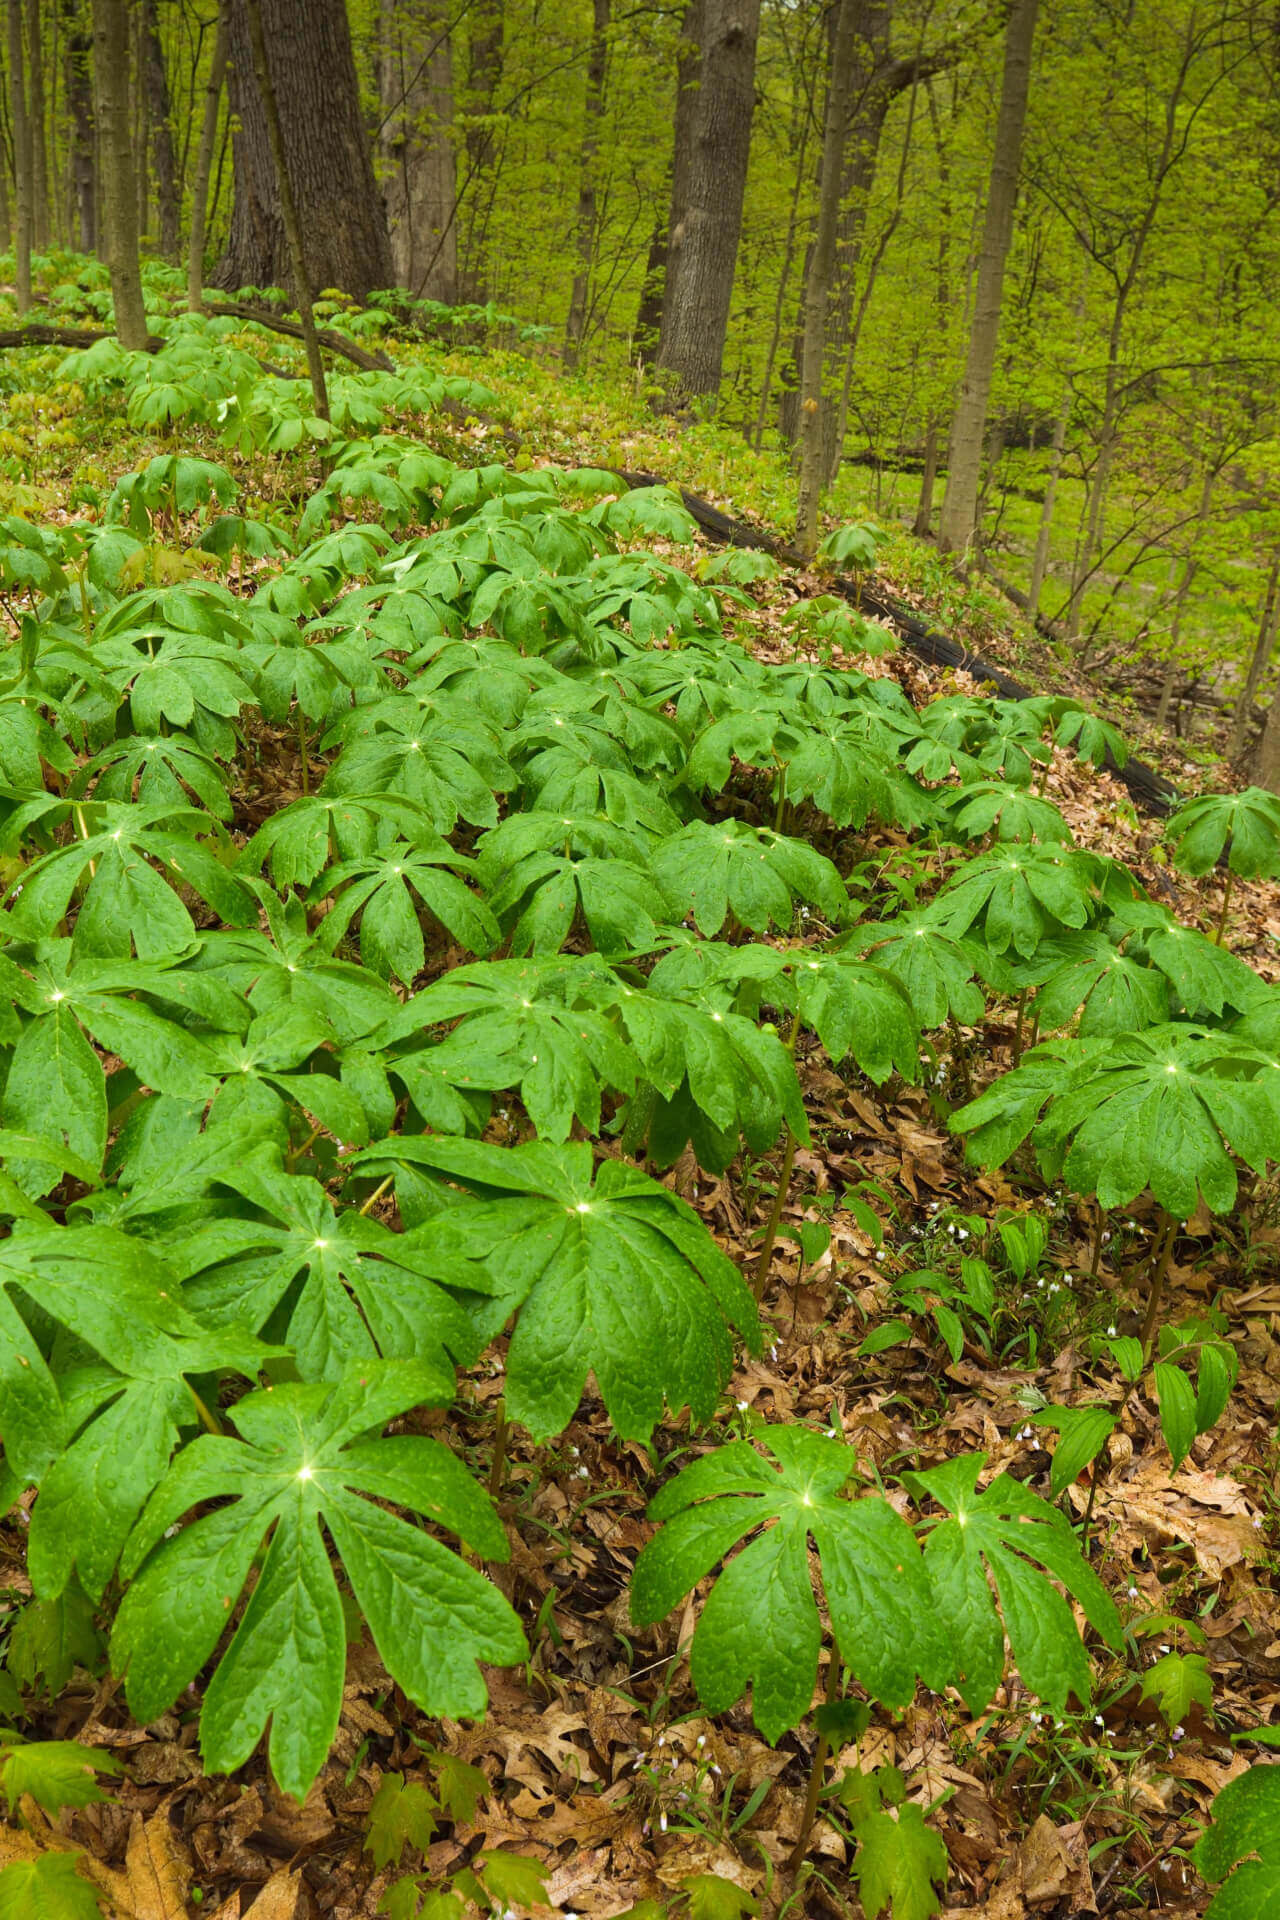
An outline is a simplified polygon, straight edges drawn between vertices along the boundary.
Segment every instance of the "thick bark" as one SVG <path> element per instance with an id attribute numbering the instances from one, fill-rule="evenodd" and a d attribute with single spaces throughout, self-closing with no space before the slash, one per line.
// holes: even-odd
<path id="1" fill-rule="evenodd" d="M 66 108 L 69 118 L 68 163 L 69 222 L 74 244 L 83 252 L 95 252 L 97 242 L 96 143 L 92 75 L 92 32 L 86 29 L 79 0 L 62 0 L 61 13 L 65 59 Z"/>
<path id="2" fill-rule="evenodd" d="M 1280 793 L 1280 690 L 1278 690 L 1269 707 L 1255 763 L 1254 782 L 1274 793 Z"/>
<path id="3" fill-rule="evenodd" d="M 215 37 L 206 87 L 202 122 L 192 187 L 192 207 L 187 259 L 188 308 L 194 312 L 200 311 L 203 304 L 204 253 L 208 212 L 209 188 L 227 61 L 228 39 L 225 0 L 219 0 Z"/>
<path id="4" fill-rule="evenodd" d="M 491 161 L 494 143 L 494 117 L 497 89 L 501 78 L 505 24 L 503 0 L 475 0 L 470 12 L 470 33 L 465 102 L 466 129 L 465 142 L 469 172 L 474 174 Z"/>
<path id="5" fill-rule="evenodd" d="M 164 259 L 177 260 L 179 251 L 180 194 L 171 116 L 170 94 L 158 24 L 157 0 L 145 0 L 142 41 L 152 164 L 159 222 L 159 246 Z"/>
<path id="6" fill-rule="evenodd" d="M 663 320 L 656 367 L 676 397 L 714 396 L 719 385 L 738 251 L 754 103 L 755 60 L 761 0 L 703 0 L 703 34 L 691 138 L 685 155 L 676 157 Z M 678 177 L 687 161 L 687 179 Z"/>
<path id="7" fill-rule="evenodd" d="M 633 335 L 638 359 L 645 368 L 654 365 L 659 348 L 665 303 L 671 227 L 681 218 L 687 201 L 689 160 L 693 147 L 702 53 L 703 21 L 703 0 L 686 0 L 676 58 L 676 92 L 672 160 L 666 183 L 666 209 L 654 223 Z"/>
<path id="8" fill-rule="evenodd" d="M 16 305 L 20 316 L 30 308 L 32 295 L 31 260 L 33 237 L 33 183 L 32 146 L 27 105 L 26 68 L 21 0 L 7 0 L 6 16 L 10 114 L 14 157 L 15 195 Z"/>
<path id="9" fill-rule="evenodd" d="M 332 286 L 363 300 L 371 290 L 392 285 L 394 272 L 384 210 L 375 183 L 369 145 L 360 110 L 353 51 L 344 0 L 260 0 L 270 82 L 278 105 L 287 170 L 305 243 L 305 286 L 296 286 L 261 93 L 256 86 L 246 0 L 229 0 L 229 94 L 236 125 L 234 140 L 235 193 L 229 245 L 212 278 L 214 284 L 233 289 L 243 285 L 291 285 L 299 300 Z"/>
<path id="10" fill-rule="evenodd" d="M 93 0 L 94 68 L 102 209 L 101 228 L 110 270 L 117 339 L 128 349 L 144 349 L 148 337 L 140 274 L 134 166 L 130 135 L 128 0 Z"/>
<path id="11" fill-rule="evenodd" d="M 806 276 L 800 390 L 800 477 L 797 516 L 797 546 L 807 559 L 817 547 L 819 501 L 825 468 L 823 382 L 829 301 L 831 295 L 841 203 L 846 129 L 854 67 L 858 7 L 857 0 L 840 0 L 834 30 L 825 113 L 818 218 Z"/>
<path id="12" fill-rule="evenodd" d="M 26 34 L 28 57 L 28 135 L 31 151 L 32 185 L 32 238 L 35 252 L 45 252 L 50 240 L 50 212 L 46 116 L 40 0 L 27 0 Z"/>
<path id="13" fill-rule="evenodd" d="M 453 131 L 454 109 L 453 69 L 448 7 L 439 0 L 382 0 L 382 45 L 380 85 L 383 119 L 381 149 L 385 171 L 384 196 L 396 284 L 421 297 L 453 305 L 457 297 L 457 181 Z"/>
<path id="14" fill-rule="evenodd" d="M 323 362 L 315 326 L 301 224 L 291 181 L 284 136 L 267 47 L 260 0 L 244 0 L 254 76 L 272 161 L 280 210 L 285 234 L 316 411 L 320 418 L 328 420 L 330 413 Z"/>
<path id="15" fill-rule="evenodd" d="M 588 60 L 581 143 L 579 153 L 579 187 L 575 234 L 576 265 L 566 326 L 565 365 L 575 367 L 587 328 L 589 288 L 593 264 L 597 221 L 596 166 L 599 152 L 601 123 L 603 116 L 611 0 L 593 0 L 593 32 Z"/>
<path id="16" fill-rule="evenodd" d="M 944 549 L 968 551 L 974 539 L 986 415 L 999 333 L 1005 266 L 1013 231 L 1038 0 L 1013 0 L 1006 30 L 1003 78 L 966 365 L 950 433 L 947 484 L 940 517 L 939 541 Z"/>

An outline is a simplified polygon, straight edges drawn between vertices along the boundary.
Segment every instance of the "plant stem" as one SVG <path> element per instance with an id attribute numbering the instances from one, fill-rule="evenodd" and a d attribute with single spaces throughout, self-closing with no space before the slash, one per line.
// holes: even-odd
<path id="1" fill-rule="evenodd" d="M 795 1154 L 798 1144 L 797 1138 L 788 1125 L 782 1163 L 754 1277 L 753 1292 L 757 1305 L 762 1300 L 783 1209 L 788 1195 Z M 785 1045 L 789 1053 L 794 1055 L 800 1020 L 799 1008 L 796 1009 Z"/>
<path id="2" fill-rule="evenodd" d="M 495 1433 L 488 1482 L 488 1490 L 491 1498 L 496 1498 L 502 1486 L 505 1465 L 508 1425 L 505 1413 L 505 1398 L 500 1396 L 497 1403 Z"/>
<path id="3" fill-rule="evenodd" d="M 819 1732 L 811 1766 L 807 1793 L 796 1844 L 787 1862 L 787 1872 L 796 1874 L 804 1862 L 807 1845 L 817 1814 L 823 1781 L 823 1773 L 830 1746 L 829 1738 L 825 1732 Z M 825 1696 L 826 1702 L 831 1705 L 839 1695 L 840 1661 L 838 1652 L 833 1645 L 830 1656 Z"/>
<path id="4" fill-rule="evenodd" d="M 359 1209 L 359 1214 L 366 1217 L 376 1203 L 393 1183 L 394 1175 L 388 1175 L 373 1191 Z"/>
<path id="5" fill-rule="evenodd" d="M 971 1101 L 974 1097 L 974 1090 L 967 1051 L 961 1030 L 953 1012 L 948 1011 L 948 1024 L 952 1039 L 954 1060 L 960 1075 L 966 1099 Z"/>
<path id="6" fill-rule="evenodd" d="M 774 820 L 774 833 L 781 833 L 784 828 L 786 813 L 786 805 L 787 767 L 785 763 L 779 766 L 776 784 L 776 800 Z"/>
<path id="7" fill-rule="evenodd" d="M 216 1415 L 188 1381 L 188 1388 L 201 1422 L 208 1432 L 215 1435 L 221 1435 L 226 1431 Z"/>
<path id="8" fill-rule="evenodd" d="M 1232 897 L 1233 885 L 1235 876 L 1232 871 L 1228 868 L 1225 881 L 1221 912 L 1215 936 L 1215 943 L 1222 947 L 1224 940 L 1228 914 Z"/>
<path id="9" fill-rule="evenodd" d="M 299 706 L 297 720 L 297 730 L 300 761 L 301 795 L 306 798 L 309 794 L 308 740 L 305 716 Z"/>
<path id="10" fill-rule="evenodd" d="M 1023 1047 L 1022 1042 L 1023 1024 L 1028 990 L 1024 987 L 1019 996 L 1017 1003 L 1015 1029 L 1012 1050 L 1012 1064 L 1016 1067 L 1021 1061 Z"/>
<path id="11" fill-rule="evenodd" d="M 1103 1239 L 1104 1225 L 1106 1214 L 1103 1208 L 1098 1205 L 1090 1267 L 1090 1277 L 1096 1279 L 1099 1274 Z"/>
<path id="12" fill-rule="evenodd" d="M 1153 1253 L 1153 1260 L 1149 1285 L 1149 1299 L 1141 1335 L 1144 1366 L 1148 1363 L 1155 1334 L 1158 1315 L 1172 1253 L 1178 1222 L 1167 1213 L 1163 1213 L 1163 1235 Z"/>

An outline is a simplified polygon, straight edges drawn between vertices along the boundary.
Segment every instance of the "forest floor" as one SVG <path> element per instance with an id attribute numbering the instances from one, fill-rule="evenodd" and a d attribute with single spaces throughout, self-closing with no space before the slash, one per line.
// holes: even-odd
<path id="1" fill-rule="evenodd" d="M 650 1531 L 643 1514 L 653 1463 L 640 1447 L 616 1442 L 599 1401 L 589 1398 L 561 1440 L 536 1452 L 513 1437 L 499 1500 L 514 1556 L 496 1575 L 528 1626 L 532 1654 L 526 1670 L 488 1672 L 492 1710 L 483 1726 L 428 1722 L 395 1690 L 368 1642 L 352 1645 L 339 1744 L 303 1807 L 279 1795 L 260 1756 L 229 1780 L 201 1775 L 194 1701 L 145 1729 L 132 1724 L 116 1682 L 76 1673 L 38 1718 L 37 1732 L 109 1749 L 126 1767 L 110 1801 L 0 1835 L 0 1866 L 37 1842 L 85 1848 L 92 1876 L 123 1917 L 169 1920 L 199 1912 L 226 1920 L 349 1920 L 378 1913 L 398 1869 L 374 1870 L 367 1846 L 370 1806 L 382 1775 L 437 1781 L 442 1753 L 481 1771 L 485 1785 L 425 1846 L 423 1871 L 438 1881 L 485 1847 L 526 1855 L 542 1863 L 553 1909 L 601 1920 L 646 1901 L 673 1902 L 692 1874 L 721 1875 L 764 1913 L 855 1914 L 845 1840 L 821 1820 L 810 1847 L 817 1871 L 794 1906 L 786 1864 L 800 1826 L 813 1735 L 802 1729 L 771 1749 L 754 1731 L 745 1705 L 714 1720 L 700 1716 L 686 1659 L 694 1612 L 639 1634 L 626 1613 L 629 1572 Z M 1206 1898 L 1186 1855 L 1213 1795 L 1248 1764 L 1230 1734 L 1272 1721 L 1280 1702 L 1280 1603 L 1274 1551 L 1280 1527 L 1275 1415 L 1280 1368 L 1280 1204 L 1264 1182 L 1228 1220 L 1195 1219 L 1175 1243 L 1169 1318 L 1220 1310 L 1241 1369 L 1226 1415 L 1172 1474 L 1154 1406 L 1131 1394 L 1095 1489 L 1086 1472 L 1068 1494 L 1077 1516 L 1091 1503 L 1095 1559 L 1122 1570 L 1122 1609 L 1152 1662 L 1168 1649 L 1204 1655 L 1213 1687 L 1212 1712 L 1194 1703 L 1173 1726 L 1127 1671 L 1106 1672 L 1089 1711 L 1050 1716 L 1014 1686 L 974 1721 L 954 1699 L 922 1695 L 901 1715 L 877 1711 L 858 1747 L 834 1763 L 896 1765 L 945 1842 L 951 1866 L 944 1912 L 1011 1920 L 1202 1912 Z M 927 1321 L 882 1353 L 861 1352 L 867 1334 L 895 1313 L 892 1279 L 940 1264 L 1019 1190 L 1003 1176 L 975 1176 L 945 1122 L 959 1092 L 946 1079 L 869 1098 L 815 1056 L 800 1061 L 813 1144 L 799 1151 L 783 1226 L 825 1225 L 831 1244 L 804 1270 L 782 1242 L 765 1291 L 766 1353 L 737 1369 L 720 1422 L 728 1433 L 752 1410 L 842 1432 L 875 1471 L 979 1447 L 991 1463 L 1047 1494 L 1050 1459 L 1029 1419 L 1038 1407 L 1093 1398 L 1081 1361 L 1090 1328 L 1136 1329 L 1156 1218 L 1139 1202 L 1094 1259 L 1094 1215 L 1066 1193 L 1053 1201 L 1049 1252 L 1008 1303 L 993 1353 L 971 1339 L 954 1362 Z M 1138 816 L 1116 780 L 1059 751 L 1046 786 L 1082 845 L 1120 857 L 1189 924 L 1216 925 L 1221 881 L 1183 882 L 1159 857 L 1159 823 Z M 577 419 L 567 430 L 522 432 L 538 461 L 645 464 L 748 512 L 763 503 L 683 457 L 680 431 L 659 428 L 645 445 Z M 690 1158 L 669 1176 L 730 1255 L 748 1267 L 769 1206 L 777 1167 L 744 1159 L 720 1180 L 702 1177 Z M 1241 884 L 1233 900 L 1228 944 L 1268 978 L 1277 977 L 1280 891 Z M 464 1377 L 449 1433 L 471 1462 L 487 1460 L 501 1378 Z M 986 597 L 963 637 L 1026 675 L 1029 637 Z M 786 574 L 744 616 L 762 658 L 782 658 L 781 610 L 811 583 Z M 897 653 L 872 664 L 920 700 L 974 685 Z M 1017 1040 L 1012 1010 L 968 1035 L 975 1079 L 1009 1065 Z M 27 1596 L 20 1510 L 0 1529 L 0 1587 Z M 654 1436 L 659 1461 L 689 1447 L 688 1431 L 672 1424 Z M 879 1248 L 854 1202 L 870 1194 L 884 1226 Z M 892 862 L 894 836 L 879 836 L 859 857 Z M 942 627 L 956 609 L 915 595 Z M 505 457 L 479 437 L 472 457 Z"/>

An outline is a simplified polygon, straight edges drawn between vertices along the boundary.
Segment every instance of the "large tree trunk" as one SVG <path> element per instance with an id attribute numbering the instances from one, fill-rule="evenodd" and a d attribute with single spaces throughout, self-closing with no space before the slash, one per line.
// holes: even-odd
<path id="1" fill-rule="evenodd" d="M 68 149 L 68 211 L 73 244 L 86 254 L 94 251 L 97 245 L 95 135 L 92 75 L 92 32 L 85 29 L 78 0 L 62 0 L 63 41 L 65 53 L 66 107 L 70 123 Z"/>
<path id="2" fill-rule="evenodd" d="M 947 485 L 940 517 L 939 541 L 944 549 L 968 551 L 974 539 L 986 415 L 999 333 L 1005 266 L 1013 231 L 1038 0 L 1013 0 L 1006 30 L 1003 79 L 966 364 L 949 440 Z"/>
<path id="3" fill-rule="evenodd" d="M 299 298 L 332 286 L 360 299 L 395 280 L 383 206 L 374 179 L 369 143 L 361 116 L 353 51 L 344 0 L 263 0 L 261 9 L 272 87 L 278 103 L 288 170 L 304 241 L 308 287 L 294 290 Z M 245 0 L 229 0 L 230 101 L 237 124 L 234 139 L 235 198 L 228 247 L 212 278 L 215 285 L 234 289 L 243 285 L 292 285 L 293 276 L 262 101 L 255 83 Z"/>
<path id="4" fill-rule="evenodd" d="M 396 284 L 410 290 L 415 296 L 453 304 L 457 297 L 457 179 L 453 139 L 454 101 L 449 9 L 438 0 L 382 0 L 381 100 L 384 119 L 380 146 L 386 171 L 384 195 Z"/>
<path id="5" fill-rule="evenodd" d="M 225 0 L 220 0 L 209 72 L 206 85 L 203 115 L 192 186 L 192 208 L 187 260 L 188 306 L 191 311 L 201 311 L 203 304 L 204 249 L 207 228 L 209 189 L 226 68 L 228 39 Z"/>
<path id="6" fill-rule="evenodd" d="M 832 290 L 844 166 L 845 134 L 853 76 L 858 0 L 840 0 L 834 30 L 825 113 L 818 219 L 806 275 L 800 391 L 800 479 L 797 515 L 797 543 L 804 557 L 812 557 L 817 547 L 819 499 L 825 470 L 823 384 L 829 302 Z"/>
<path id="7" fill-rule="evenodd" d="M 497 89 L 501 78 L 504 36 L 504 0 L 474 0 L 470 10 L 470 35 L 465 104 L 466 123 L 465 142 L 469 173 L 474 174 L 490 161 L 494 143 L 492 117 L 495 111 Z"/>
<path id="8" fill-rule="evenodd" d="M 1271 567 L 1259 621 L 1258 632 L 1245 683 L 1238 701 L 1228 748 L 1228 760 L 1234 765 L 1241 760 L 1247 741 L 1257 692 L 1273 649 L 1280 620 L 1280 553 L 1276 554 Z"/>
<path id="9" fill-rule="evenodd" d="M 676 58 L 676 87 L 672 159 L 665 186 L 665 204 L 652 229 L 634 333 L 637 356 L 643 366 L 652 367 L 658 354 L 665 303 L 670 231 L 673 217 L 687 203 L 689 158 L 693 147 L 702 52 L 703 0 L 686 0 Z"/>
<path id="10" fill-rule="evenodd" d="M 143 27 L 143 47 L 148 115 L 151 137 L 151 154 L 159 219 L 159 246 L 164 259 L 177 260 L 179 251 L 180 194 L 171 116 L 170 94 L 159 30 L 156 0 L 145 0 Z"/>
<path id="11" fill-rule="evenodd" d="M 15 185 L 16 305 L 20 317 L 30 309 L 32 295 L 31 262 L 33 235 L 33 178 L 31 133 L 27 105 L 22 8 L 21 0 L 7 0 L 6 16 L 9 75 L 9 102 L 13 145 Z"/>
<path id="12" fill-rule="evenodd" d="M 714 396 L 719 385 L 738 251 L 754 103 L 754 75 L 761 0 L 703 0 L 702 47 L 685 173 L 682 179 L 682 155 L 676 156 L 663 319 L 656 367 L 676 397 Z"/>
<path id="13" fill-rule="evenodd" d="M 28 134 L 31 150 L 32 184 L 32 237 L 34 249 L 41 254 L 47 249 L 50 238 L 50 211 L 46 117 L 40 0 L 27 0 L 27 38 L 29 83 L 28 98 Z"/>
<path id="14" fill-rule="evenodd" d="M 579 188 L 575 235 L 576 264 L 566 325 L 565 365 L 575 368 L 587 328 L 589 289 L 594 258 L 597 218 L 596 165 L 599 151 L 601 122 L 603 115 L 611 0 L 593 0 L 593 31 L 587 67 L 586 89 L 579 156 Z"/>
<path id="15" fill-rule="evenodd" d="M 144 350 L 148 336 L 140 274 L 134 166 L 130 135 L 130 77 L 128 0 L 93 0 L 94 67 L 102 204 L 102 230 L 110 271 L 117 337 L 123 348 Z"/>

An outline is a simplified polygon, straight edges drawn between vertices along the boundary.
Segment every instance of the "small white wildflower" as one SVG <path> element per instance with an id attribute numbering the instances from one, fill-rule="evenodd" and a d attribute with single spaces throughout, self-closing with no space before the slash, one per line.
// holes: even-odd
<path id="1" fill-rule="evenodd" d="M 1172 1738 L 1174 1742 L 1180 1741 L 1184 1736 L 1184 1729 L 1180 1724 L 1172 1729 Z"/>
<path id="2" fill-rule="evenodd" d="M 667 1815 L 664 1811 L 660 1816 L 659 1827 L 660 1831 L 665 1834 L 668 1827 Z"/>
<path id="3" fill-rule="evenodd" d="M 1116 1337 L 1117 1333 L 1116 1325 L 1112 1324 L 1107 1327 L 1107 1337 Z"/>
<path id="4" fill-rule="evenodd" d="M 740 1399 L 735 1402 L 738 1411 L 743 1412 L 748 1410 L 749 1403 L 746 1400 Z"/>

